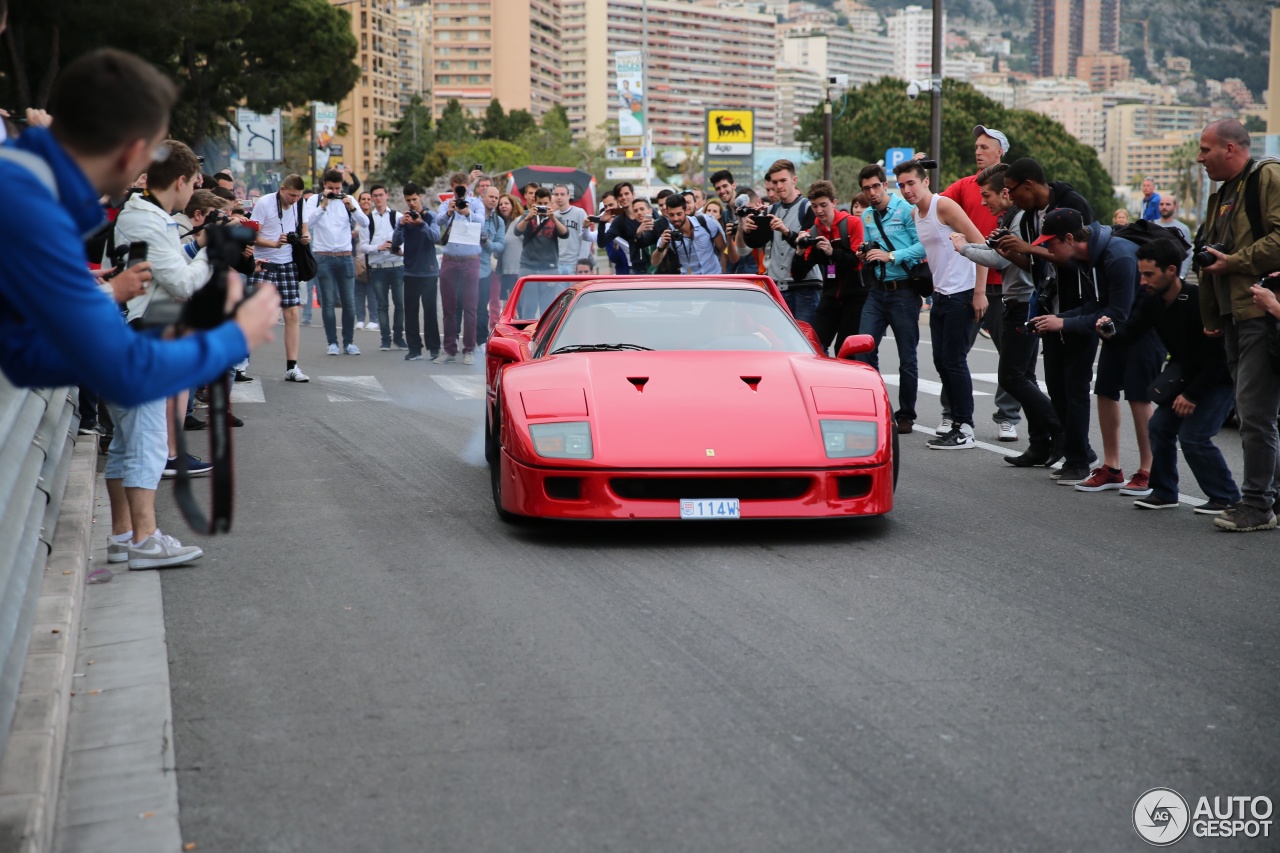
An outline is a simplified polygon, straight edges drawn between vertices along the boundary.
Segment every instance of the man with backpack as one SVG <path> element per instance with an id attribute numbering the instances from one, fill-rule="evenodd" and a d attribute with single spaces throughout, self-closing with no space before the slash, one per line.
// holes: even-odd
<path id="1" fill-rule="evenodd" d="M 359 251 L 367 257 L 368 275 L 377 300 L 381 338 L 380 351 L 390 351 L 393 343 L 397 349 L 410 349 L 404 337 L 405 326 L 404 307 L 404 259 L 393 248 L 393 236 L 401 215 L 387 206 L 388 193 L 384 185 L 376 184 L 370 190 L 373 206 L 368 215 L 368 227 L 360 225 L 361 240 Z M 393 306 L 395 315 L 390 314 Z"/>
<path id="2" fill-rule="evenodd" d="M 659 234 L 652 260 L 661 272 L 672 274 L 717 275 L 724 272 L 719 259 L 726 250 L 725 235 L 718 221 L 700 214 L 689 215 L 690 200 L 682 194 L 671 194 L 664 202 L 667 214 L 667 226 Z M 729 250 L 730 261 L 735 263 L 738 257 L 735 248 Z M 674 260 L 675 270 L 670 268 Z"/>
<path id="3" fill-rule="evenodd" d="M 1280 501 L 1280 458 L 1277 419 L 1280 409 L 1280 379 L 1272 360 L 1272 351 L 1277 345 L 1276 321 L 1255 303 L 1252 287 L 1264 276 L 1280 269 L 1280 231 L 1274 224 L 1280 220 L 1280 166 L 1274 158 L 1255 159 L 1251 154 L 1250 135 L 1237 120 L 1221 120 L 1209 124 L 1201 134 L 1199 160 L 1210 179 L 1223 184 L 1208 200 L 1208 214 L 1197 241 L 1214 260 L 1212 264 L 1200 266 L 1201 310 L 1206 334 L 1223 337 L 1233 379 L 1244 459 L 1241 504 L 1214 518 L 1214 524 L 1228 531 L 1239 532 L 1272 529 L 1277 525 L 1276 506 Z"/>
<path id="4" fill-rule="evenodd" d="M 763 248 L 766 254 L 767 274 L 777 283 L 792 314 L 799 321 L 813 323 L 821 294 L 822 276 L 816 265 L 801 279 L 792 278 L 792 264 L 796 251 L 796 237 L 813 227 L 814 213 L 807 199 L 800 193 L 796 181 L 796 168 L 790 160 L 778 160 L 770 166 L 764 178 L 777 199 L 768 209 L 769 229 L 758 228 L 755 216 L 742 219 L 739 234 L 743 245 L 749 248 Z"/>
<path id="5" fill-rule="evenodd" d="M 822 294 L 815 314 L 814 329 L 825 350 L 834 342 L 836 353 L 846 337 L 858 333 L 862 310 L 867 298 L 861 275 L 862 262 L 856 252 L 863 242 L 863 222 L 838 208 L 834 184 L 824 180 L 813 183 L 806 194 L 815 215 L 814 225 L 802 239 L 806 244 L 798 248 L 792 270 L 793 279 L 804 279 L 811 269 L 817 268 L 822 275 Z"/>

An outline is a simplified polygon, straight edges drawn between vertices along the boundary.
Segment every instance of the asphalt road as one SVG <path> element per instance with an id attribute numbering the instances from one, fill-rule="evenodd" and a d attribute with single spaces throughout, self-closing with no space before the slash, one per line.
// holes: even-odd
<path id="1" fill-rule="evenodd" d="M 364 356 L 327 358 L 320 328 L 303 329 L 304 385 L 285 384 L 280 343 L 255 358 L 236 436 L 238 504 L 234 535 L 209 542 L 200 567 L 163 573 L 183 835 L 202 851 L 841 851 L 1146 850 L 1130 824 L 1134 801 L 1148 788 L 1168 786 L 1187 796 L 1267 795 L 1280 802 L 1280 533 L 1225 534 L 1188 509 L 1142 513 L 1116 493 L 1086 494 L 1054 485 L 1043 469 L 1013 470 L 990 451 L 927 452 L 923 433 L 905 437 L 897 506 L 886 519 L 820 524 L 726 522 L 508 528 L 493 513 L 480 441 L 482 368 L 407 362 L 376 349 L 377 334 L 357 332 Z M 1280 850 L 1274 826 L 1269 841 L 1182 840 L 1176 850 Z M 979 398 L 980 437 L 994 446 L 990 396 Z M 995 354 L 980 340 L 973 371 L 995 374 Z M 922 423 L 937 423 L 937 396 L 921 394 Z M 1238 436 L 1229 430 L 1220 441 L 1239 472 Z M 172 503 L 162 499 L 161 526 L 180 533 Z M 889 345 L 883 371 L 896 370 Z"/>

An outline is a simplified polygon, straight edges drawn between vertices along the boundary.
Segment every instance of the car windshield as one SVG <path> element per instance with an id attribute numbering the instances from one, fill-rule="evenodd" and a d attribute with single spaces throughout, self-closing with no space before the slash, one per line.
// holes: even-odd
<path id="1" fill-rule="evenodd" d="M 692 288 L 683 287 L 670 289 L 610 290 L 585 293 L 576 300 L 550 346 L 549 352 L 624 349 L 730 351 L 761 351 L 812 353 L 812 347 L 777 303 L 768 294 L 756 289 Z"/>
<path id="2" fill-rule="evenodd" d="M 560 294 L 575 282 L 568 280 L 548 280 L 526 279 L 522 285 L 515 310 L 514 319 L 530 321 L 539 319 Z"/>

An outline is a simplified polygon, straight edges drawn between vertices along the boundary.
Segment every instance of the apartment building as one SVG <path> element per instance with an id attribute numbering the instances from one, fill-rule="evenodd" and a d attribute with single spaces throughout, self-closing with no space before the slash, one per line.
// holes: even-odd
<path id="1" fill-rule="evenodd" d="M 335 143 L 343 146 L 342 160 L 359 174 L 366 174 L 379 167 L 386 148 L 387 140 L 378 136 L 378 131 L 387 130 L 400 114 L 400 70 L 398 57 L 398 22 L 396 0 L 359 0 L 359 4 L 336 0 L 329 0 L 335 5 L 343 5 L 350 14 L 352 30 L 359 44 L 358 59 L 361 75 L 353 91 L 338 106 L 338 121 L 347 127 L 347 135 L 335 137 Z"/>
<path id="2" fill-rule="evenodd" d="M 895 60 L 891 73 L 904 80 L 928 80 L 932 75 L 932 10 L 916 5 L 910 5 L 885 20 L 889 42 L 893 44 L 895 51 Z M 946 30 L 945 12 L 942 29 Z M 945 44 L 943 55 L 945 68 Z"/>
<path id="3" fill-rule="evenodd" d="M 398 32 L 398 62 L 400 74 L 398 93 L 401 110 L 408 106 L 413 95 L 421 95 L 425 103 L 430 104 L 430 78 L 427 62 L 430 55 L 431 35 L 431 8 L 427 0 L 400 0 L 397 10 Z"/>
<path id="4" fill-rule="evenodd" d="M 894 45 L 889 38 L 876 32 L 858 33 L 848 27 L 827 27 L 817 29 L 807 28 L 793 30 L 783 41 L 783 52 L 779 63 L 808 69 L 823 77 L 843 74 L 849 76 L 849 86 L 855 87 L 880 79 L 894 66 L 896 53 Z"/>
<path id="5" fill-rule="evenodd" d="M 645 97 L 646 115 L 656 146 L 698 144 L 702 141 L 704 111 L 709 108 L 754 108 L 756 145 L 774 145 L 777 135 L 775 64 L 779 53 L 776 18 L 738 6 L 700 5 L 681 0 L 650 0 L 647 4 L 649 50 Z M 569 30 L 560 59 L 561 67 L 573 76 L 562 78 L 561 95 L 576 135 L 585 134 L 617 114 L 615 53 L 642 50 L 642 0 L 560 0 L 561 16 Z"/>
<path id="6" fill-rule="evenodd" d="M 1204 127 L 1211 119 L 1210 111 L 1204 108 L 1175 105 L 1151 104 L 1119 104 L 1107 110 L 1106 139 L 1102 160 L 1116 185 L 1127 185 L 1135 178 L 1147 174 L 1161 175 L 1168 172 L 1160 158 L 1188 139 L 1197 138 Z"/>
<path id="7" fill-rule="evenodd" d="M 1129 63 L 1120 54 L 1121 0 L 1036 0 L 1033 16 L 1035 29 L 1033 52 L 1033 65 L 1039 75 L 1045 77 L 1074 76 L 1092 83 L 1095 91 L 1104 89 L 1116 80 L 1127 79 L 1130 73 Z"/>
<path id="8" fill-rule="evenodd" d="M 796 136 L 802 116 L 811 113 L 825 98 L 825 77 L 811 68 L 789 65 L 779 65 L 776 70 L 777 97 L 776 108 L 777 146 L 785 148 L 793 147 L 797 144 Z"/>

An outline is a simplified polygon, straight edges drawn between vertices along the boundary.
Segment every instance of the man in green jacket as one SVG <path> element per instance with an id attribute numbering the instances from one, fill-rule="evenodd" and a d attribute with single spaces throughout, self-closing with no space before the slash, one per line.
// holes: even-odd
<path id="1" fill-rule="evenodd" d="M 1272 322 L 1254 302 L 1251 286 L 1264 275 L 1280 270 L 1280 162 L 1272 158 L 1257 159 L 1251 155 L 1249 134 L 1237 120 L 1219 120 L 1208 125 L 1201 136 L 1198 160 L 1212 181 L 1222 182 L 1218 191 L 1210 196 L 1201 239 L 1214 263 L 1200 266 L 1201 311 L 1207 335 L 1224 336 L 1229 366 L 1234 381 L 1244 459 L 1243 502 L 1214 519 L 1216 526 L 1237 532 L 1273 529 L 1277 523 L 1275 511 L 1280 483 L 1280 437 L 1277 433 L 1277 419 L 1280 414 L 1280 378 L 1268 358 L 1268 339 Z"/>

